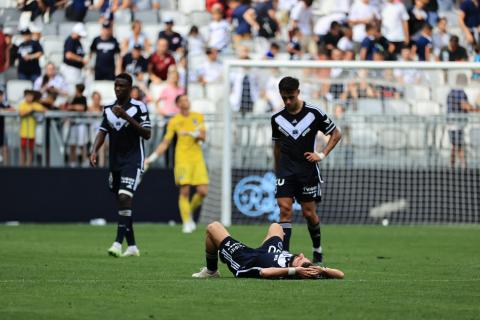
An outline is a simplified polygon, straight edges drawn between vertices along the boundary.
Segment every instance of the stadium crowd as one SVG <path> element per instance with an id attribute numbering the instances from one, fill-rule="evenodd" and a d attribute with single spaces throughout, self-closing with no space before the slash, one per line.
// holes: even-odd
<path id="1" fill-rule="evenodd" d="M 0 9 L 0 72 L 1 106 L 8 110 L 18 110 L 22 119 L 22 148 L 34 148 L 35 130 L 26 128 L 35 125 L 35 113 L 51 110 L 101 113 L 102 102 L 112 98 L 113 84 L 103 81 L 112 81 L 117 73 L 126 72 L 133 76 L 135 88 L 131 97 L 145 102 L 153 114 L 167 119 L 179 112 L 174 98 L 188 91 L 195 109 L 206 112 L 216 112 L 223 81 L 231 81 L 230 104 L 235 111 L 261 113 L 279 109 L 283 104 L 276 90 L 281 71 L 273 70 L 267 75 L 239 70 L 232 72 L 229 79 L 222 79 L 222 61 L 234 57 L 245 59 L 417 61 L 480 61 L 480 6 L 477 0 L 465 0 L 455 3 L 451 0 L 417 0 L 413 1 L 381 0 L 207 0 L 199 6 L 191 1 L 131 0 L 20 0 L 11 2 L 14 7 Z M 433 80 L 419 70 L 358 71 L 355 80 L 347 83 L 340 79 L 353 78 L 351 73 L 339 68 L 302 71 L 318 85 L 305 86 L 301 92 L 308 97 L 336 102 L 335 114 L 339 117 L 345 109 L 351 108 L 351 101 L 360 98 L 401 99 L 405 93 L 401 86 L 420 84 Z M 91 136 L 86 128 L 72 120 L 69 124 L 72 133 L 68 136 L 72 163 L 76 157 L 77 146 L 86 161 L 86 148 Z M 30 87 L 23 82 L 24 96 L 16 99 L 9 96 L 9 92 L 18 91 L 17 80 L 31 81 Z M 480 70 L 468 74 L 468 84 L 480 80 Z M 384 79 L 383 84 L 371 80 L 380 76 Z"/>

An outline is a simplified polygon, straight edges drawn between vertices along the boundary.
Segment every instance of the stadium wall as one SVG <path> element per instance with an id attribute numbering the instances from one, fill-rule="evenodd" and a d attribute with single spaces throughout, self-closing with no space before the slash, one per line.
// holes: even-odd
<path id="1" fill-rule="evenodd" d="M 41 222 L 87 222 L 91 219 L 102 218 L 112 222 L 117 220 L 114 196 L 108 189 L 108 173 L 107 169 L 23 168 L 0 168 L 0 196 L 2 200 L 0 208 L 0 221 Z M 173 171 L 164 169 L 150 169 L 138 188 L 134 200 L 134 221 L 153 222 L 167 222 L 171 220 L 180 221 L 177 207 L 178 192 L 173 180 Z"/>

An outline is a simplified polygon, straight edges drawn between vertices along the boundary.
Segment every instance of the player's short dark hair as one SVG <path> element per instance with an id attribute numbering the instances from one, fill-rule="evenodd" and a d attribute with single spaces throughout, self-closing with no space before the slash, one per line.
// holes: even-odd
<path id="1" fill-rule="evenodd" d="M 82 83 L 78 83 L 80 84 L 76 84 L 75 87 L 78 92 L 83 93 L 85 89 L 85 85 Z"/>
<path id="2" fill-rule="evenodd" d="M 133 80 L 131 76 L 129 74 L 125 73 L 122 73 L 118 74 L 115 78 L 115 80 L 120 79 L 127 81 L 130 85 L 131 87 L 133 84 Z"/>
<path id="3" fill-rule="evenodd" d="M 279 91 L 282 92 L 293 92 L 299 89 L 299 80 L 295 78 L 288 76 L 283 78 L 282 78 L 280 82 L 279 83 Z"/>
<path id="4" fill-rule="evenodd" d="M 295 258 L 299 256 L 298 254 L 293 254 L 288 264 L 288 267 L 292 267 L 293 266 L 293 262 Z"/>
<path id="5" fill-rule="evenodd" d="M 432 31 L 433 29 L 433 28 L 429 23 L 425 23 L 423 26 L 423 29 L 426 30 Z"/>
<path id="6" fill-rule="evenodd" d="M 179 94 L 181 95 L 177 95 L 175 99 L 175 104 L 178 104 L 179 100 L 183 97 L 188 95 L 184 94 Z"/>
<path id="7" fill-rule="evenodd" d="M 280 47 L 278 43 L 272 42 L 270 47 L 274 49 L 278 49 L 276 50 L 280 49 Z"/>

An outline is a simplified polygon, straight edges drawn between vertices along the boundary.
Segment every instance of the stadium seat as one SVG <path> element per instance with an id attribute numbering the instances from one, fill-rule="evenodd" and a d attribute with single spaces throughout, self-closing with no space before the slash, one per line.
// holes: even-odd
<path id="1" fill-rule="evenodd" d="M 375 130 L 371 130 L 363 125 L 357 124 L 351 125 L 351 142 L 353 146 L 362 148 L 366 148 L 373 147 L 377 145 L 378 139 L 377 134 Z"/>
<path id="2" fill-rule="evenodd" d="M 415 85 L 416 86 L 411 85 L 413 86 L 406 86 L 405 91 L 405 95 L 406 99 L 415 101 L 418 100 L 429 100 L 430 98 L 430 91 L 429 87 L 425 86 Z"/>
<path id="3" fill-rule="evenodd" d="M 126 38 L 130 35 L 131 31 L 131 25 L 129 24 L 115 24 L 114 27 L 114 35 L 119 43 L 120 43 Z"/>
<path id="4" fill-rule="evenodd" d="M 48 24 L 44 24 L 42 28 L 42 35 L 45 36 L 58 36 L 58 24 L 55 22 L 51 22 Z M 63 43 L 62 46 L 63 48 Z M 63 40 L 65 40 L 64 38 Z"/>
<path id="5" fill-rule="evenodd" d="M 473 147 L 477 150 L 478 149 L 480 149 L 480 127 L 476 126 L 472 126 L 468 132 L 469 144 L 469 145 Z"/>
<path id="6" fill-rule="evenodd" d="M 375 99 L 359 99 L 357 103 L 357 108 L 356 112 L 360 114 L 366 114 L 370 115 L 381 114 L 383 113 L 382 101 Z"/>
<path id="7" fill-rule="evenodd" d="M 398 114 L 398 115 L 403 114 L 408 114 L 412 111 L 410 109 L 410 105 L 407 101 L 403 100 L 395 100 L 391 99 L 393 100 L 386 100 L 385 103 L 385 109 L 384 107 L 385 114 L 389 114 L 393 115 Z"/>
<path id="8" fill-rule="evenodd" d="M 467 95 L 470 104 L 475 105 L 475 103 L 480 97 L 480 86 L 475 86 L 477 87 L 470 87 L 464 88 L 464 90 Z"/>
<path id="9" fill-rule="evenodd" d="M 205 11 L 191 11 L 189 15 L 189 19 L 191 24 L 196 26 L 200 28 L 202 26 L 207 26 L 212 20 L 211 15 L 209 12 Z"/>
<path id="10" fill-rule="evenodd" d="M 84 22 L 88 23 L 89 22 L 98 22 L 100 18 L 100 12 L 97 10 L 88 10 L 84 20 Z"/>
<path id="11" fill-rule="evenodd" d="M 63 60 L 63 52 L 54 52 L 47 56 L 47 61 L 45 62 L 52 62 L 58 68 L 62 64 Z"/>
<path id="12" fill-rule="evenodd" d="M 470 81 L 472 74 L 471 70 L 449 70 L 447 73 L 447 77 L 448 85 L 455 87 L 457 86 L 456 83 L 456 79 L 459 74 L 465 74 L 467 78 L 468 83 L 470 83 Z"/>
<path id="13" fill-rule="evenodd" d="M 191 104 L 192 111 L 197 112 L 198 112 L 205 114 L 214 113 L 216 112 L 216 106 L 214 102 L 210 100 L 206 99 L 194 99 L 190 101 L 192 105 Z"/>
<path id="14" fill-rule="evenodd" d="M 63 39 L 66 39 L 71 34 L 73 26 L 77 23 L 75 22 L 64 22 L 59 24 L 58 31 L 59 36 Z"/>
<path id="15" fill-rule="evenodd" d="M 6 91 L 7 98 L 10 105 L 16 108 L 21 100 L 23 99 L 24 94 L 24 90 L 28 89 L 32 89 L 32 82 L 28 80 L 11 80 L 7 82 Z"/>
<path id="16" fill-rule="evenodd" d="M 184 37 L 186 37 L 188 34 L 190 30 L 191 26 L 186 24 L 182 25 L 175 25 L 173 28 L 174 31 L 179 33 L 180 34 Z"/>
<path id="17" fill-rule="evenodd" d="M 171 10 L 175 8 L 175 0 L 159 0 L 160 8 L 162 10 Z"/>
<path id="18" fill-rule="evenodd" d="M 218 83 L 212 84 L 214 83 L 206 85 L 206 96 L 209 100 L 213 101 L 217 104 L 220 102 L 225 95 L 224 90 L 224 84 L 220 83 Z"/>
<path id="19" fill-rule="evenodd" d="M 207 59 L 206 55 L 195 55 L 189 54 L 188 57 L 188 62 L 190 70 L 197 70 Z"/>
<path id="20" fill-rule="evenodd" d="M 155 44 L 158 38 L 159 30 L 160 32 L 161 28 L 158 24 L 144 24 L 142 27 L 142 31 L 149 39 L 152 43 L 153 44 L 153 48 L 157 48 Z"/>
<path id="21" fill-rule="evenodd" d="M 101 29 L 101 24 L 100 24 L 97 22 L 89 22 L 85 24 L 85 28 L 87 33 L 87 39 L 88 45 L 90 45 L 94 38 L 100 35 Z"/>
<path id="22" fill-rule="evenodd" d="M 431 101 L 427 100 L 422 100 L 424 101 L 417 101 L 412 107 L 412 114 L 417 115 L 427 116 L 430 115 L 438 115 L 442 113 L 442 110 L 439 104 L 436 102 Z"/>
<path id="23" fill-rule="evenodd" d="M 426 131 L 426 127 L 424 123 L 416 123 L 416 124 L 408 128 L 408 148 L 419 149 L 424 149 L 427 143 L 427 138 L 428 134 Z"/>
<path id="24" fill-rule="evenodd" d="M 429 86 L 430 87 L 434 87 L 440 85 L 444 85 L 445 83 L 445 78 L 446 76 L 444 71 L 442 70 L 424 70 L 425 76 L 425 85 Z"/>
<path id="25" fill-rule="evenodd" d="M 162 21 L 167 18 L 171 18 L 174 22 L 174 26 L 177 26 L 186 25 L 189 23 L 187 15 L 181 12 L 174 10 L 162 10 L 160 11 L 161 19 Z"/>
<path id="26" fill-rule="evenodd" d="M 115 93 L 114 90 L 114 82 L 112 81 L 93 81 L 90 87 L 91 92 L 90 93 L 94 91 L 98 91 L 101 94 L 102 98 L 102 103 L 106 104 L 111 103 L 116 99 Z"/>
<path id="27" fill-rule="evenodd" d="M 158 16 L 158 12 L 155 10 L 147 10 L 143 11 L 135 11 L 134 14 L 134 19 L 142 21 L 142 23 L 150 23 L 155 24 L 159 22 Z"/>
<path id="28" fill-rule="evenodd" d="M 398 127 L 383 127 L 378 129 L 378 140 L 379 144 L 384 148 L 389 149 L 403 149 L 407 147 L 408 141 L 408 137 L 406 132 L 404 128 Z"/>
<path id="29" fill-rule="evenodd" d="M 191 100 L 194 99 L 201 99 L 205 98 L 205 89 L 203 85 L 198 83 L 189 83 L 188 86 L 188 95 Z"/>
<path id="30" fill-rule="evenodd" d="M 8 8 L 0 8 L 0 21 L 2 21 L 5 25 L 5 22 L 12 21 L 19 21 L 21 13 L 20 11 L 13 7 L 14 8 L 9 7 L 11 8 L 6 7 Z"/>
<path id="31" fill-rule="evenodd" d="M 53 53 L 56 52 L 63 52 L 64 48 L 64 40 L 57 36 L 44 36 L 42 40 L 42 44 L 44 51 L 45 55 L 48 56 Z"/>
<path id="32" fill-rule="evenodd" d="M 201 1 L 183 0 L 178 0 L 178 10 L 186 14 L 190 13 L 194 11 L 205 11 L 206 9 L 205 5 L 205 1 Z"/>
<path id="33" fill-rule="evenodd" d="M 65 10 L 61 9 L 56 9 L 52 14 L 50 18 L 50 20 L 56 22 L 56 23 L 60 23 L 68 21 L 65 16 Z"/>

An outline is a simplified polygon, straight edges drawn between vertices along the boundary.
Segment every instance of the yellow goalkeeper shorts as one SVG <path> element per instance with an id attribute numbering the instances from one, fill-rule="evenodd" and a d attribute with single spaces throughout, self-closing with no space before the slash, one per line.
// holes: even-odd
<path id="1" fill-rule="evenodd" d="M 200 185 L 204 185 L 209 183 L 208 175 L 205 163 L 204 161 L 196 161 L 188 163 L 179 163 L 175 164 L 174 172 L 176 184 L 179 185 L 194 185 L 192 186 Z"/>

